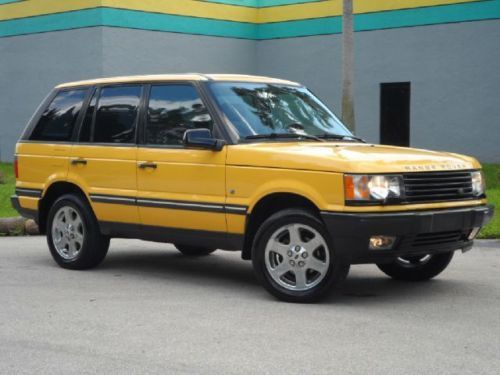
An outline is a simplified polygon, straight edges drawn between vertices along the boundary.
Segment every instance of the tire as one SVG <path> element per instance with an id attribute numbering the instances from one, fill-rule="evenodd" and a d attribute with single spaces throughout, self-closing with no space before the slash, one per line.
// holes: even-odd
<path id="1" fill-rule="evenodd" d="M 390 263 L 381 264 L 377 264 L 378 268 L 393 279 L 407 281 L 423 281 L 431 279 L 438 275 L 447 268 L 453 257 L 454 251 L 440 254 L 398 258 L 398 259 Z"/>
<path id="2" fill-rule="evenodd" d="M 50 209 L 48 216 L 46 232 L 48 245 L 52 256 L 59 266 L 69 269 L 80 270 L 92 268 L 100 264 L 106 256 L 109 247 L 110 241 L 109 237 L 104 236 L 100 233 L 100 229 L 96 218 L 88 203 L 78 195 L 70 194 L 64 195 L 57 199 Z"/>
<path id="3" fill-rule="evenodd" d="M 300 303 L 309 303 L 318 301 L 346 278 L 349 271 L 350 264 L 337 258 L 328 233 L 322 221 L 308 211 L 301 209 L 288 209 L 276 213 L 271 216 L 260 226 L 253 241 L 252 256 L 253 268 L 258 279 L 268 292 L 282 301 Z"/>
<path id="4" fill-rule="evenodd" d="M 206 256 L 212 253 L 218 249 L 207 248 L 196 246 L 184 245 L 178 244 L 174 244 L 174 245 L 178 251 L 180 251 L 183 255 L 190 256 Z"/>

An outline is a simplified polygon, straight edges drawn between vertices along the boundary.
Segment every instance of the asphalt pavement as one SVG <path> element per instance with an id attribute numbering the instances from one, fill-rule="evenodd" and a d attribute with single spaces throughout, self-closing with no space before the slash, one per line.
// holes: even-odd
<path id="1" fill-rule="evenodd" d="M 475 248 L 466 254 L 457 253 L 449 268 L 435 280 L 422 283 L 394 282 L 372 265 L 353 266 L 347 281 L 324 302 L 311 305 L 288 304 L 275 300 L 256 282 L 250 263 L 240 259 L 240 254 L 218 251 L 204 258 L 187 258 L 168 245 L 131 240 L 113 240 L 108 256 L 99 268 L 88 271 L 70 271 L 59 268 L 52 260 L 43 237 L 0 238 L 0 374 L 114 374 L 385 374 L 500 374 L 500 241 L 477 241 Z"/>

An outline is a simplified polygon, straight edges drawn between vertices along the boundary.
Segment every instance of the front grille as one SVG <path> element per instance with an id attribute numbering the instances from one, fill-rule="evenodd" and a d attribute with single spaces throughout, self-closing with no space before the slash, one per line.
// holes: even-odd
<path id="1" fill-rule="evenodd" d="M 450 172 L 434 172 L 412 173 L 404 174 L 403 179 L 405 191 L 405 203 L 417 203 L 466 200 L 473 199 L 471 172 L 467 171 L 452 171 Z"/>

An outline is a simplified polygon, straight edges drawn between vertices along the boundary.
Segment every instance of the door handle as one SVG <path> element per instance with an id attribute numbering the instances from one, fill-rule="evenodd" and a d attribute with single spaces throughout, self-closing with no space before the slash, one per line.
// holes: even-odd
<path id="1" fill-rule="evenodd" d="M 142 162 L 144 163 L 139 163 L 138 166 L 140 169 L 144 169 L 149 168 L 155 169 L 157 168 L 157 164 L 156 163 L 148 162 Z"/>
<path id="2" fill-rule="evenodd" d="M 74 165 L 79 165 L 77 164 L 85 165 L 87 164 L 87 160 L 79 158 L 80 159 L 75 159 L 71 160 L 71 164 Z"/>

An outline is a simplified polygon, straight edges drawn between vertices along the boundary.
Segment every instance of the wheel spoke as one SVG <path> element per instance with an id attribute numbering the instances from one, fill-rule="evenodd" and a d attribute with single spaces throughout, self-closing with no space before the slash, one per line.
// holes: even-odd
<path id="1" fill-rule="evenodd" d="M 279 265 L 274 268 L 273 267 L 270 271 L 272 275 L 278 278 L 279 278 L 286 273 L 290 271 L 290 267 L 287 261 L 283 260 Z"/>
<path id="2" fill-rule="evenodd" d="M 290 244 L 291 246 L 298 245 L 302 245 L 303 242 L 302 242 L 300 234 L 300 226 L 297 224 L 293 224 L 288 227 L 288 229 L 290 240 Z"/>
<path id="3" fill-rule="evenodd" d="M 268 243 L 266 247 L 266 251 L 271 251 L 279 254 L 284 257 L 287 256 L 287 253 L 291 246 L 280 243 L 277 239 L 273 239 L 268 242 Z"/>
<path id="4" fill-rule="evenodd" d="M 321 275 L 325 274 L 328 269 L 328 265 L 327 263 L 320 260 L 315 257 L 311 257 L 311 258 L 308 263 L 307 268 L 315 271 L 321 274 Z"/>
<path id="5" fill-rule="evenodd" d="M 82 234 L 77 231 L 76 233 L 75 231 L 75 242 L 76 242 L 80 244 L 80 246 L 83 245 L 83 238 L 84 238 Z"/>
<path id="6" fill-rule="evenodd" d="M 68 243 L 68 255 L 70 258 L 74 257 L 77 251 L 75 241 L 73 240 L 69 240 Z"/>
<path id="7" fill-rule="evenodd" d="M 300 268 L 302 269 L 298 269 L 294 270 L 295 276 L 296 281 L 295 286 L 298 289 L 305 289 L 307 285 L 307 281 L 306 272 L 305 268 Z"/>
<path id="8" fill-rule="evenodd" d="M 303 245 L 307 248 L 308 251 L 313 252 L 321 246 L 325 245 L 324 244 L 323 240 L 318 236 L 315 236 Z"/>

